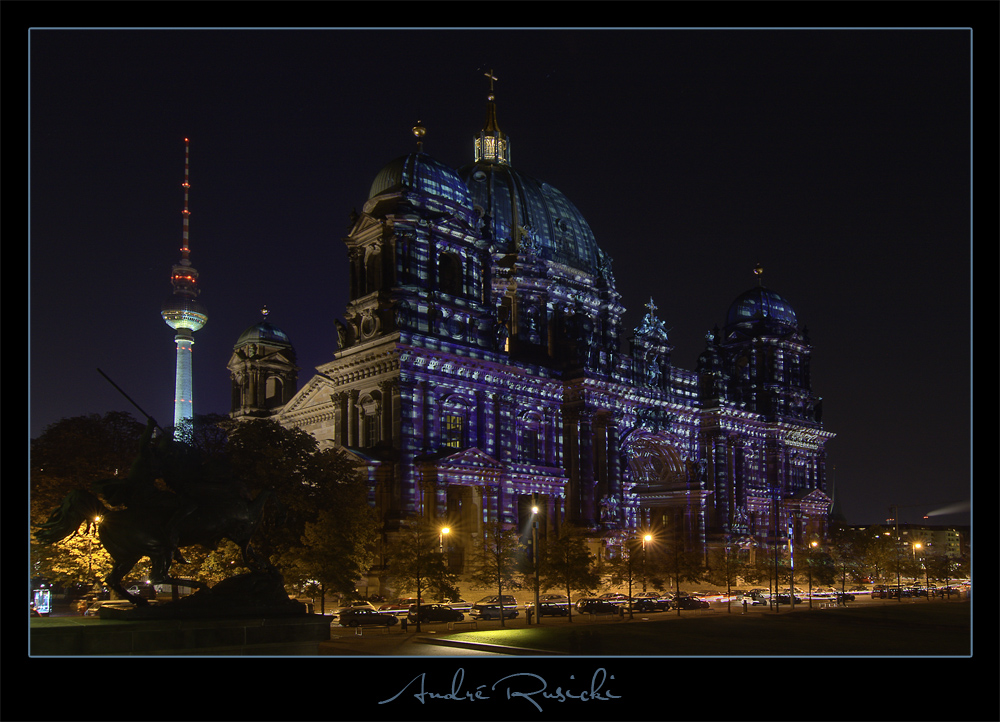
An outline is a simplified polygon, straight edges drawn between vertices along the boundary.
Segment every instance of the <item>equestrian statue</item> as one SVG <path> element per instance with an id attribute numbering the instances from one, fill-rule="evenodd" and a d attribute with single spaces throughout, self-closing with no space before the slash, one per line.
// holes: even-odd
<path id="1" fill-rule="evenodd" d="M 253 572 L 277 573 L 267 558 L 253 551 L 251 540 L 260 523 L 264 506 L 275 494 L 267 489 L 251 499 L 244 485 L 230 476 L 223 468 L 214 468 L 191 446 L 163 434 L 157 439 L 153 432 L 160 427 L 149 415 L 142 439 L 139 454 L 127 475 L 94 482 L 91 490 L 75 489 L 34 533 L 40 543 L 52 544 L 73 535 L 86 523 L 86 533 L 94 519 L 99 516 L 98 538 L 113 560 L 113 567 L 104 583 L 120 597 L 140 606 L 149 604 L 142 596 L 128 593 L 122 581 L 144 555 L 151 560 L 150 582 L 154 584 L 177 584 L 204 590 L 208 585 L 199 581 L 173 578 L 169 572 L 173 562 L 185 563 L 180 550 L 190 545 L 201 545 L 214 550 L 224 538 L 239 545 L 244 564 Z"/>

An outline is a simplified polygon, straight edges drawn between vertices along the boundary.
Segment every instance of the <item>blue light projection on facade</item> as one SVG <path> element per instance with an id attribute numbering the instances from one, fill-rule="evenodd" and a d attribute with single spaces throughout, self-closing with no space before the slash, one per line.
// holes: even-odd
<path id="1" fill-rule="evenodd" d="M 825 443 L 834 436 L 822 428 L 819 399 L 812 394 L 809 373 L 811 346 L 788 301 L 761 285 L 740 296 L 729 311 L 724 328 L 711 331 L 695 371 L 672 365 L 669 331 L 651 298 L 640 326 L 623 339 L 623 308 L 608 258 L 577 208 L 558 190 L 518 172 L 510 164 L 510 139 L 498 130 L 492 73 L 486 123 L 475 139 L 475 161 L 457 171 L 418 150 L 388 163 L 376 176 L 367 200 L 344 241 L 350 262 L 349 301 L 337 327 L 339 351 L 283 405 L 263 408 L 234 393 L 233 416 L 267 415 L 353 453 L 367 470 L 372 500 L 388 537 L 404 521 L 420 518 L 449 526 L 450 563 L 458 568 L 488 520 L 527 529 L 533 503 L 542 509 L 541 535 L 571 521 L 586 528 L 597 552 L 610 554 L 639 529 L 678 538 L 686 549 L 702 552 L 727 541 L 750 548 L 785 543 L 789 519 L 797 541 L 824 534 L 830 499 L 825 493 Z M 271 373 L 287 381 L 295 363 L 287 357 L 255 377 L 258 385 Z M 244 383 L 238 357 L 246 350 L 238 344 L 230 369 L 236 390 Z M 413 130 L 420 141 L 426 131 L 420 124 Z"/>

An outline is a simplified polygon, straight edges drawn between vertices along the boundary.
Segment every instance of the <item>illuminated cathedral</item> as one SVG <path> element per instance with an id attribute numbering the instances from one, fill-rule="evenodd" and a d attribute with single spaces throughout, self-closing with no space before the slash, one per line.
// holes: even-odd
<path id="1" fill-rule="evenodd" d="M 751 549 L 824 536 L 831 500 L 825 492 L 825 444 L 834 436 L 821 425 L 821 403 L 810 387 L 811 340 L 788 302 L 758 280 L 731 303 L 723 326 L 710 332 L 695 370 L 673 366 L 668 331 L 651 299 L 640 325 L 629 332 L 621 326 L 624 310 L 608 258 L 577 208 L 555 187 L 519 172 L 510 164 L 510 139 L 498 128 L 492 81 L 484 127 L 474 138 L 474 161 L 456 170 L 423 153 L 419 123 L 415 151 L 389 162 L 375 177 L 361 213 L 355 213 L 345 242 L 349 263 L 349 300 L 337 328 L 339 350 L 298 388 L 294 349 L 286 335 L 265 319 L 241 334 L 230 363 L 234 418 L 272 418 L 349 452 L 367 470 L 371 499 L 388 537 L 406 521 L 421 519 L 450 528 L 446 544 L 451 566 L 467 569 L 472 541 L 494 519 L 523 531 L 531 528 L 533 505 L 541 510 L 540 534 L 551 534 L 568 521 L 585 529 L 596 554 L 613 554 L 628 537 L 648 533 L 678 540 L 686 550 L 704 552 L 725 543 Z"/>

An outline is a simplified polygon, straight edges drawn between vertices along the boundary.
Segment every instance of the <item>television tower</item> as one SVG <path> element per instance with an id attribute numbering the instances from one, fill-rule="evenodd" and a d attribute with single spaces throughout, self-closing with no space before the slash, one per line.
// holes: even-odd
<path id="1" fill-rule="evenodd" d="M 189 423 L 193 418 L 192 387 L 192 361 L 193 333 L 204 327 L 208 317 L 205 309 L 196 299 L 200 292 L 197 286 L 198 273 L 189 260 L 189 210 L 188 205 L 189 185 L 189 151 L 188 138 L 185 138 L 184 195 L 183 224 L 181 258 L 172 268 L 170 281 L 174 291 L 164 302 L 161 308 L 161 317 L 175 331 L 176 355 L 175 394 L 174 403 L 174 438 L 179 441 L 190 433 Z"/>

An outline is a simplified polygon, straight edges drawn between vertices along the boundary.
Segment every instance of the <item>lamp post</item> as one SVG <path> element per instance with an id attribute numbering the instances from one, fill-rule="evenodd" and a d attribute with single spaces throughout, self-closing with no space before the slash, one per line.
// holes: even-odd
<path id="1" fill-rule="evenodd" d="M 925 573 L 925 579 L 924 592 L 928 601 L 930 601 L 929 580 L 926 564 L 922 555 L 921 556 L 921 565 Z M 916 554 L 916 550 L 922 549 L 922 544 L 916 541 L 913 545 L 914 560 Z"/>
<path id="2" fill-rule="evenodd" d="M 807 560 L 808 582 L 809 607 L 811 610 L 812 606 L 811 575 L 814 551 L 818 545 L 818 541 L 812 540 L 809 547 Z"/>
<path id="3" fill-rule="evenodd" d="M 535 623 L 538 626 L 541 622 L 540 604 L 539 591 L 540 586 L 539 571 L 538 534 L 538 517 L 539 509 L 537 505 L 533 505 L 531 510 L 532 512 L 532 541 L 534 581 L 534 601 Z M 502 604 L 501 606 L 501 617 L 502 615 Z"/>
<path id="4" fill-rule="evenodd" d="M 645 571 L 646 563 L 646 546 L 647 542 L 652 541 L 652 535 L 647 533 L 642 538 L 642 586 L 643 592 L 647 592 L 646 581 L 646 575 Z"/>
<path id="5" fill-rule="evenodd" d="M 630 620 L 633 619 L 633 609 L 632 588 L 633 576 L 631 554 L 631 547 L 630 542 L 634 540 L 631 536 L 625 540 L 624 546 L 627 556 L 627 571 L 629 616 Z"/>
<path id="6" fill-rule="evenodd" d="M 88 582 L 93 585 L 92 562 L 93 535 L 102 519 L 102 517 L 98 515 L 93 519 L 95 531 L 88 535 Z"/>

